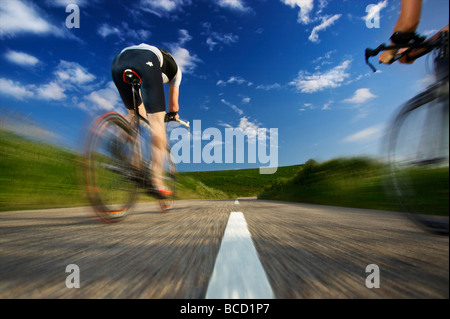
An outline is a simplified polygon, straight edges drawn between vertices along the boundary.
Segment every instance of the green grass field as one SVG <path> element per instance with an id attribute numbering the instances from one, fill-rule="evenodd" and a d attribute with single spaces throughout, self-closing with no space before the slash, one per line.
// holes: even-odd
<path id="1" fill-rule="evenodd" d="M 327 205 L 398 211 L 405 211 L 395 195 L 395 191 L 387 167 L 379 162 L 368 158 L 338 158 L 322 163 L 318 163 L 313 160 L 308 161 L 295 176 L 280 181 L 271 185 L 259 194 L 258 198 L 310 203 Z M 440 215 L 448 216 L 449 206 L 449 174 L 448 167 L 444 168 L 426 169 L 409 169 L 404 172 L 401 182 L 408 186 L 403 188 L 405 197 L 417 213 Z"/>
<path id="2" fill-rule="evenodd" d="M 87 204 L 85 197 L 78 185 L 75 165 L 79 160 L 79 156 L 62 148 L 43 143 L 30 140 L 0 129 L 0 210 L 16 210 L 73 206 Z"/>
<path id="3" fill-rule="evenodd" d="M 265 175 L 259 173 L 259 169 L 252 169 L 232 170 L 218 171 L 196 172 L 182 173 L 181 176 L 188 177 L 209 187 L 223 192 L 228 198 L 247 197 L 254 197 L 261 193 L 267 185 L 269 185 L 279 179 L 287 178 L 295 174 L 300 169 L 301 165 L 295 165 L 297 166 L 279 167 L 275 174 L 269 174 Z"/>
<path id="4" fill-rule="evenodd" d="M 260 175 L 258 169 L 179 173 L 177 197 L 181 199 L 218 199 L 256 196 L 260 199 L 278 200 L 340 206 L 401 211 L 402 209 L 396 198 L 390 195 L 389 181 L 386 166 L 370 158 L 338 158 L 322 163 L 311 160 L 304 164 L 279 168 L 274 175 Z M 0 211 L 77 206 L 89 205 L 85 193 L 81 169 L 81 155 L 63 148 L 25 138 L 4 130 L 0 130 Z M 435 170 L 407 171 L 407 180 L 414 182 L 414 191 L 407 194 L 410 200 L 425 213 L 429 211 L 448 216 L 449 178 L 448 167 Z M 142 194 L 139 201 L 149 201 L 154 199 Z"/>

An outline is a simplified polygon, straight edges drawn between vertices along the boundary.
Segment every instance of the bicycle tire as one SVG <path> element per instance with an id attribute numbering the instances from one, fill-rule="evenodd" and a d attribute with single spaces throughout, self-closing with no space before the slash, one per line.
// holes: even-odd
<path id="1" fill-rule="evenodd" d="M 135 180 L 133 173 L 138 172 L 141 162 L 139 144 L 136 139 L 136 135 L 133 129 L 123 116 L 115 112 L 111 112 L 100 116 L 92 127 L 87 140 L 84 157 L 84 169 L 85 183 L 87 195 L 92 207 L 99 218 L 104 222 L 111 223 L 122 221 L 128 214 L 136 201 L 138 184 Z"/>
<path id="2" fill-rule="evenodd" d="M 388 149 L 390 176 L 394 193 L 410 219 L 421 228 L 428 232 L 443 235 L 449 235 L 449 206 L 448 179 L 449 175 L 448 132 L 448 82 L 436 84 L 409 101 L 405 104 L 392 123 L 388 136 Z"/>

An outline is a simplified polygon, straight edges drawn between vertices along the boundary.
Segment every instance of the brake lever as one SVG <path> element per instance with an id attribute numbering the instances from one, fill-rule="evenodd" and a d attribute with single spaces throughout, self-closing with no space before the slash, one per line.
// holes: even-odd
<path id="1" fill-rule="evenodd" d="M 379 53 L 387 48 L 385 44 L 384 43 L 380 45 L 375 49 L 373 50 L 369 48 L 366 48 L 365 53 L 366 64 L 371 68 L 374 73 L 378 71 L 377 70 L 373 65 L 373 64 L 369 62 L 369 58 L 372 57 L 377 56 Z"/>
<path id="2" fill-rule="evenodd" d="M 371 50 L 373 49 L 366 48 L 365 53 L 365 59 L 366 63 L 372 70 L 374 73 L 378 70 L 373 66 L 373 64 L 369 62 L 369 58 L 373 56 L 375 56 L 379 53 L 373 53 L 377 50 Z"/>

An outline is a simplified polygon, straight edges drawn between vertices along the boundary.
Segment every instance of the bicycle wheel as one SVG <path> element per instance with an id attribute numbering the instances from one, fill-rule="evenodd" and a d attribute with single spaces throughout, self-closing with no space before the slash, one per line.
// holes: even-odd
<path id="1" fill-rule="evenodd" d="M 167 197 L 164 199 L 159 199 L 158 201 L 162 212 L 165 213 L 170 210 L 174 208 L 176 196 L 177 186 L 177 172 L 176 165 L 171 154 L 170 147 L 167 147 L 167 153 L 165 159 L 163 170 L 163 180 L 165 187 L 172 192 L 172 195 Z"/>
<path id="2" fill-rule="evenodd" d="M 406 104 L 393 122 L 389 138 L 389 156 L 391 176 L 395 193 L 410 218 L 421 227 L 430 232 L 448 235 L 449 230 L 449 120 L 448 83 L 433 87 L 410 101 Z"/>
<path id="3" fill-rule="evenodd" d="M 117 222 L 123 220 L 127 215 L 136 200 L 137 192 L 136 172 L 139 172 L 140 158 L 139 145 L 136 140 L 134 132 L 132 128 L 126 120 L 118 113 L 107 113 L 98 119 L 92 128 L 86 145 L 84 165 L 85 181 L 87 194 L 92 206 L 99 217 L 106 222 Z"/>

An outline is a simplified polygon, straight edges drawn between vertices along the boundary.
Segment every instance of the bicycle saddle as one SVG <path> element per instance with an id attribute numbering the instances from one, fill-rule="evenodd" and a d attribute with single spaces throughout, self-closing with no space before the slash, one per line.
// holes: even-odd
<path id="1" fill-rule="evenodd" d="M 130 69 L 126 69 L 123 73 L 123 78 L 124 82 L 125 82 L 132 85 L 141 83 L 141 79 L 139 75 L 134 71 Z"/>

